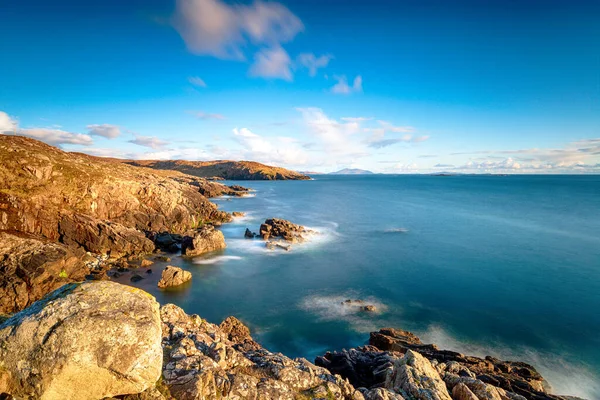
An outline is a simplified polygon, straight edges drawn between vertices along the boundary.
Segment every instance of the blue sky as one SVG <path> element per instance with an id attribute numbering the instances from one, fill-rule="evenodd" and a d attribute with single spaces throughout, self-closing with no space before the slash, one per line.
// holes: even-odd
<path id="1" fill-rule="evenodd" d="M 379 1 L 312 1 L 133 0 L 43 1 L 4 1 L 0 13 L 0 133 L 27 135 L 64 148 L 104 156 L 163 159 L 248 159 L 304 170 L 327 172 L 346 167 L 366 168 L 378 172 L 401 173 L 447 171 L 473 172 L 546 173 L 600 172 L 600 3 L 596 1 Z"/>

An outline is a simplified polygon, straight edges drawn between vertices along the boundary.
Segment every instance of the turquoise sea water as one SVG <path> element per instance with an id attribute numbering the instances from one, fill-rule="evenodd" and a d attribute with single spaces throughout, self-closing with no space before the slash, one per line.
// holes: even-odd
<path id="1" fill-rule="evenodd" d="M 228 249 L 189 261 L 175 255 L 171 263 L 193 271 L 193 283 L 180 291 L 162 292 L 156 288 L 157 273 L 136 284 L 156 295 L 161 303 L 172 302 L 215 323 L 233 314 L 249 325 L 256 340 L 272 351 L 311 359 L 327 351 L 365 344 L 369 332 L 385 326 L 399 327 L 419 334 L 424 341 L 435 342 L 441 347 L 479 355 L 489 354 L 508 359 L 517 359 L 533 363 L 553 385 L 555 392 L 600 400 L 600 176 L 371 176 L 316 176 L 314 181 L 234 182 L 255 189 L 255 197 L 214 200 L 226 211 L 245 211 L 247 216 L 223 227 Z M 284 218 L 323 232 L 309 243 L 297 246 L 290 252 L 268 250 L 261 241 L 242 238 L 246 226 L 257 232 L 261 222 L 270 217 Z M 349 311 L 339 304 L 346 298 L 362 298 L 377 304 L 381 312 L 375 315 Z"/>

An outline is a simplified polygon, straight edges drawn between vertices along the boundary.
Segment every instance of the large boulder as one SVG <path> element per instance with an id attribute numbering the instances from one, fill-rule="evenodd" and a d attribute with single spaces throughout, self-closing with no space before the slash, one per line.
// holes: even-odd
<path id="1" fill-rule="evenodd" d="M 47 294 L 67 283 L 83 281 L 90 270 L 86 264 L 86 260 L 91 263 L 92 257 L 87 256 L 83 250 L 71 248 L 59 243 L 54 243 L 36 238 L 9 234 L 4 232 L 0 232 L 0 314 L 9 314 L 17 312 L 39 300 Z"/>
<path id="2" fill-rule="evenodd" d="M 182 270 L 181 268 L 173 266 L 168 266 L 163 270 L 160 281 L 158 283 L 158 288 L 164 288 L 182 285 L 192 279 L 192 274 L 188 271 Z"/>
<path id="3" fill-rule="evenodd" d="M 141 392 L 153 386 L 160 377 L 162 362 L 160 308 L 154 298 L 141 290 L 111 282 L 104 281 L 66 285 L 24 310 L 16 314 L 0 325 L 0 393 L 8 393 L 17 398 L 56 399 L 95 399 Z"/>
<path id="4" fill-rule="evenodd" d="M 197 256 L 212 251 L 224 249 L 226 246 L 225 239 L 223 233 L 211 225 L 206 225 L 196 231 L 193 236 L 184 236 L 182 243 L 182 254 L 189 256 Z"/>
<path id="5" fill-rule="evenodd" d="M 385 383 L 385 387 L 392 390 L 397 393 L 407 393 L 412 399 L 419 400 L 452 400 L 444 382 L 436 370 L 427 359 L 418 353 L 411 350 L 408 350 L 403 357 L 396 361 L 393 368 L 388 375 Z"/>

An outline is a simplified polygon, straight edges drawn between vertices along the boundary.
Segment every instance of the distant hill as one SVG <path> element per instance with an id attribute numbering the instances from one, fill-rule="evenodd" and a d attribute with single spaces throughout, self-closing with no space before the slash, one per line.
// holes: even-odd
<path id="1" fill-rule="evenodd" d="M 172 170 L 203 178 L 218 177 L 228 180 L 309 180 L 310 177 L 297 172 L 278 167 L 270 166 L 256 162 L 246 161 L 229 161 L 225 160 L 209 161 L 197 161 L 175 160 L 162 161 L 156 160 L 120 160 L 131 165 L 145 167 L 160 170 Z"/>
<path id="2" fill-rule="evenodd" d="M 329 174 L 336 175 L 354 175 L 371 174 L 375 174 L 372 172 L 367 170 L 352 168 L 348 168 L 333 172 Z"/>

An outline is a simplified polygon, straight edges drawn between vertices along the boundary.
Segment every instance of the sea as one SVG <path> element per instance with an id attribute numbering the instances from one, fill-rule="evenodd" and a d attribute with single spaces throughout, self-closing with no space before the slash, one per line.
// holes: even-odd
<path id="1" fill-rule="evenodd" d="M 600 400 L 600 176 L 567 175 L 469 175 L 447 176 L 413 175 L 315 175 L 312 181 L 226 181 L 253 189 L 247 197 L 221 197 L 212 200 L 224 211 L 242 211 L 246 215 L 222 226 L 228 248 L 189 260 L 173 253 L 169 263 L 193 272 L 192 283 L 175 290 L 159 290 L 156 286 L 163 263 L 157 263 L 143 281 L 131 283 L 152 293 L 162 303 L 173 303 L 216 324 L 232 314 L 248 325 L 254 338 L 269 350 L 314 361 L 317 355 L 367 344 L 370 332 L 388 326 L 415 332 L 423 341 L 468 354 L 529 362 L 550 382 L 554 393 Z M 267 249 L 261 240 L 243 238 L 246 227 L 257 233 L 261 222 L 272 217 L 283 218 L 317 231 L 306 243 L 294 245 L 290 251 Z M 341 304 L 345 299 L 360 299 L 378 308 L 374 314 Z"/>

